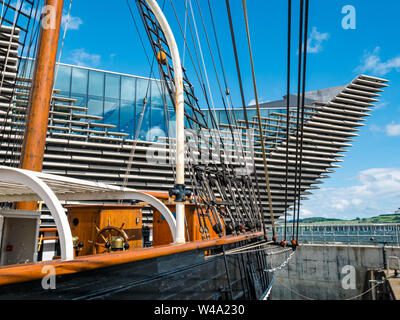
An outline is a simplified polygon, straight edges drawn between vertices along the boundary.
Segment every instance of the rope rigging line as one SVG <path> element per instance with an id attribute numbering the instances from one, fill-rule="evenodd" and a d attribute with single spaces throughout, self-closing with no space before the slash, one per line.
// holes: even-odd
<path id="1" fill-rule="evenodd" d="M 188 0 L 189 4 L 193 21 L 193 24 L 195 31 L 196 38 L 197 40 L 200 53 L 201 60 L 204 71 L 204 73 L 208 89 L 212 107 L 215 113 L 215 106 L 214 104 L 212 92 L 210 86 L 207 70 L 204 59 L 202 48 L 199 37 L 196 20 L 195 21 L 195 16 L 194 14 L 191 0 Z"/>
<path id="2" fill-rule="evenodd" d="M 283 263 L 278 266 L 274 267 L 270 269 L 264 269 L 264 272 L 269 273 L 273 273 L 284 268 L 289 262 L 291 260 L 295 253 L 295 251 L 293 251 Z"/>
<path id="3" fill-rule="evenodd" d="M 58 73 L 62 55 L 64 45 L 69 24 L 70 20 L 70 16 L 72 5 L 72 0 L 70 0 L 69 7 L 65 24 L 63 36 L 60 50 L 58 60 L 58 62 L 56 66 L 55 75 L 54 79 L 55 79 L 53 86 L 53 91 L 54 91 L 56 79 L 57 79 Z"/>
<path id="4" fill-rule="evenodd" d="M 308 6 L 309 0 L 306 0 L 306 5 L 304 9 L 304 0 L 300 0 L 299 40 L 298 67 L 298 78 L 296 124 L 296 142 L 295 173 L 295 189 L 294 196 L 293 219 L 292 240 L 297 244 L 298 229 L 299 221 L 299 210 L 301 199 L 301 172 L 300 172 L 302 164 L 302 150 L 298 150 L 302 145 L 299 146 L 300 134 L 302 137 L 303 123 L 300 123 L 300 117 L 303 122 L 304 120 L 304 116 L 305 74 L 307 47 L 308 12 L 309 4 Z M 304 43 L 303 40 L 303 26 L 304 28 Z"/>
<path id="5" fill-rule="evenodd" d="M 291 22 L 292 0 L 288 0 L 288 30 L 287 41 L 288 45 L 287 56 L 287 103 L 286 108 L 287 106 L 286 132 L 286 165 L 285 188 L 285 203 L 284 208 L 285 212 L 284 223 L 284 241 L 286 241 L 287 237 L 286 231 L 287 227 L 288 203 L 288 188 L 289 166 L 289 147 L 290 125 L 290 89 L 291 59 Z"/>
<path id="6" fill-rule="evenodd" d="M 240 133 L 237 133 L 238 138 L 236 140 L 234 130 L 231 123 L 232 119 L 232 114 L 228 110 L 226 105 L 219 78 L 215 62 L 205 24 L 201 8 L 198 0 L 196 0 L 200 15 L 210 54 L 215 73 L 223 104 L 228 123 L 229 130 L 232 138 L 233 143 L 236 147 L 236 149 L 238 145 L 241 153 L 237 153 L 239 160 L 244 169 L 246 166 L 246 162 L 244 148 L 240 137 Z M 220 48 L 216 31 L 210 3 L 208 1 L 210 11 L 210 15 L 213 23 L 213 29 L 215 37 L 219 55 L 221 65 L 223 68 L 223 63 L 220 51 Z M 252 199 L 256 198 L 253 184 L 247 179 L 243 181 L 249 191 L 249 195 Z M 259 204 L 252 209 L 258 213 L 260 219 L 262 215 L 262 211 L 259 207 Z M 224 70 L 223 69 L 226 91 L 224 92 L 228 93 L 229 91 Z M 253 202 L 251 200 L 250 205 L 252 206 Z M 235 115 L 235 123 L 237 121 Z M 258 193 L 259 195 L 259 189 L 257 189 Z M 245 179 L 244 175 L 242 179 Z M 259 201 L 261 202 L 260 196 Z M 233 104 L 231 103 L 231 104 L 233 108 Z"/>
<path id="7" fill-rule="evenodd" d="M 244 179 L 238 179 L 231 163 L 226 164 L 223 154 L 225 147 L 223 139 L 214 115 L 216 109 L 210 105 L 201 71 L 201 66 L 191 21 L 187 18 L 187 23 L 195 50 L 198 72 L 195 64 L 183 30 L 172 1 L 170 1 L 184 40 L 187 52 L 192 62 L 209 110 L 211 120 L 216 132 L 212 132 L 209 126 L 204 127 L 209 133 L 209 142 L 205 141 L 206 145 L 210 143 L 215 147 L 210 152 L 216 151 L 221 165 L 219 168 L 213 156 L 213 161 L 203 168 L 199 166 L 189 166 L 189 176 L 196 195 L 193 200 L 200 203 L 199 210 L 202 217 L 207 216 L 216 232 L 221 235 L 223 229 L 219 216 L 224 218 L 226 227 L 234 232 L 243 232 L 245 226 L 252 230 L 258 226 L 256 209 L 254 207 L 254 192 L 249 187 L 248 181 Z M 163 33 L 145 3 L 140 0 L 136 0 L 153 49 L 154 55 L 158 55 L 160 49 L 168 58 L 161 64 L 159 60 L 160 74 L 164 77 L 170 96 L 173 92 L 173 71 L 168 64 L 170 57 L 165 50 L 168 46 L 163 37 Z M 187 79 L 184 67 L 184 87 L 186 96 L 185 105 L 191 107 L 195 116 L 199 113 L 204 118 L 198 106 L 198 101 L 195 97 L 193 87 Z M 194 18 L 194 8 L 189 0 L 198 46 L 204 67 L 204 56 L 201 47 L 199 31 Z M 194 118 L 186 115 L 189 125 L 192 129 L 192 122 Z M 200 228 L 206 232 L 208 227 L 204 223 Z M 208 37 L 200 9 L 204 29 L 207 39 Z M 188 17 L 188 6 L 185 5 L 186 17 Z M 219 139 L 223 148 L 217 143 Z M 217 193 L 222 201 L 217 198 Z M 203 218 L 198 220 L 205 222 Z"/>
<path id="8" fill-rule="evenodd" d="M 185 17 L 184 34 L 184 38 L 186 38 L 187 29 L 187 25 L 188 15 L 187 10 L 185 10 Z M 185 65 L 186 51 L 185 41 L 183 44 L 183 52 L 182 57 L 183 55 L 182 61 L 182 65 L 184 69 Z M 187 5 L 188 0 L 185 0 L 185 7 L 186 9 Z"/>
<path id="9" fill-rule="evenodd" d="M 149 10 L 145 5 L 144 3 L 139 1 L 138 3 L 139 5 L 139 9 L 147 8 L 146 9 L 149 14 L 150 14 Z M 173 84 L 173 82 L 172 71 L 171 74 L 169 70 L 168 70 L 170 82 L 171 80 Z M 194 97 L 193 93 L 189 92 L 186 90 L 186 94 L 190 96 L 190 97 Z M 189 83 L 186 79 L 184 79 L 187 84 L 188 82 L 189 86 L 188 86 L 191 91 L 192 90 L 192 86 Z M 215 224 L 218 220 L 218 223 L 220 223 L 219 219 L 215 216 L 214 218 Z M 158 30 L 157 29 L 157 34 L 162 34 L 162 31 Z M 153 26 L 157 26 L 156 22 L 153 21 Z M 149 15 L 146 15 L 146 18 L 149 19 Z M 188 53 L 191 55 L 189 48 L 188 49 Z M 158 51 L 154 50 L 154 53 L 157 54 L 157 52 Z M 144 14 L 143 11 L 141 11 L 143 17 Z M 148 31 L 148 35 L 150 35 L 150 31 Z M 173 90 L 169 90 L 170 91 L 170 95 Z M 149 36 L 150 40 L 152 39 L 151 36 Z M 191 106 L 191 104 L 189 101 L 189 106 Z M 180 23 L 178 18 L 178 22 L 180 25 Z M 185 90 L 186 88 L 187 90 L 187 86 L 185 86 Z M 192 110 L 197 110 L 193 108 L 195 107 L 191 107 L 194 109 Z M 203 116 L 203 115 L 201 112 L 200 114 Z M 189 116 L 189 118 L 193 120 L 193 118 L 190 118 Z M 187 101 L 184 102 L 188 103 Z M 213 213 L 212 213 L 213 215 L 215 214 Z M 190 28 L 190 23 L 189 26 Z"/>
<path id="10" fill-rule="evenodd" d="M 380 282 L 372 286 L 372 287 L 358 295 L 354 296 L 353 297 L 344 299 L 345 301 L 349 301 L 354 300 L 365 295 L 380 285 L 381 285 L 385 282 L 383 281 L 384 282 Z M 319 299 L 312 298 L 300 293 L 285 285 L 282 281 L 278 279 L 278 282 L 284 287 L 290 291 L 303 298 L 307 300 L 317 300 Z"/>
<path id="11" fill-rule="evenodd" d="M 267 186 L 268 199 L 270 212 L 271 226 L 272 224 L 273 239 L 276 243 L 277 239 L 274 220 L 274 216 L 272 204 L 272 199 L 270 183 L 269 179 L 268 166 L 264 138 L 261 120 L 261 116 L 259 102 L 255 73 L 254 63 L 251 45 L 248 16 L 247 13 L 246 1 L 242 0 L 243 9 L 246 27 L 247 38 L 248 42 L 248 46 L 250 58 L 252 75 L 254 91 L 256 103 L 257 112 L 259 129 L 260 139 L 262 150 L 263 161 L 264 163 L 265 178 Z"/>
<path id="12" fill-rule="evenodd" d="M 131 171 L 135 154 L 140 133 L 144 117 L 147 109 L 149 92 L 150 92 L 150 87 L 152 80 L 149 80 L 148 83 L 145 96 L 143 100 L 143 107 L 139 117 L 135 134 L 133 141 L 133 145 L 130 154 L 126 171 L 125 172 L 124 179 L 122 185 L 123 188 L 127 187 L 129 179 L 129 175 Z M 137 25 L 135 17 L 134 17 L 132 9 L 130 5 L 129 0 L 127 0 L 127 4 L 133 21 L 148 62 L 150 67 L 150 73 L 149 78 L 154 74 L 154 70 L 153 72 L 155 59 L 154 55 L 151 64 L 149 57 L 147 53 Z M 160 80 L 161 84 L 161 89 L 158 85 L 158 83 L 156 80 L 155 82 L 158 88 L 162 92 L 164 108 L 168 110 L 168 106 L 164 94 L 165 89 L 164 82 L 161 78 Z M 164 0 L 162 7 L 164 10 L 165 3 L 166 1 Z M 120 205 L 124 200 L 119 200 Z M 168 131 L 168 137 L 169 135 L 169 129 Z"/>
<path id="13" fill-rule="evenodd" d="M 19 155 L 18 150 L 22 144 L 22 140 L 24 136 L 23 132 L 25 128 L 25 109 L 15 109 L 14 102 L 16 101 L 17 83 L 19 82 L 23 83 L 26 77 L 27 67 L 27 63 L 21 64 L 20 60 L 24 55 L 29 59 L 32 46 L 34 49 L 34 56 L 37 49 L 38 30 L 39 30 L 41 19 L 37 17 L 39 12 L 38 8 L 40 1 L 36 1 L 36 8 L 33 2 L 27 1 L 28 5 L 21 0 L 19 8 L 10 4 L 10 0 L 7 5 L 3 0 L 2 4 L 6 6 L 6 11 L 2 7 L 2 12 L 0 26 L 7 26 L 3 23 L 11 24 L 10 42 L 8 48 L 10 49 L 11 43 L 14 37 L 16 28 L 19 30 L 18 39 L 14 40 L 19 46 L 18 50 L 21 54 L 17 54 L 17 68 L 16 72 L 17 76 L 11 82 L 8 80 L 4 82 L 5 73 L 3 72 L 1 87 L 2 89 L 4 83 L 12 89 L 10 93 L 3 92 L 3 97 L 9 98 L 9 103 L 3 119 L 0 130 L 5 138 L 6 150 L 3 159 L 3 164 L 17 167 L 19 164 Z M 6 71 L 9 58 L 10 50 L 7 51 L 4 63 L 0 63 L 2 70 Z M 5 18 L 9 9 L 15 11 L 13 21 Z M 20 21 L 21 14 L 28 20 L 23 27 L 24 21 Z M 29 32 L 31 33 L 28 47 L 27 44 Z M 9 130 L 5 130 L 8 123 L 10 124 Z M 29 14 L 21 12 L 28 9 Z M 38 21 L 36 29 L 35 26 L 36 20 Z M 15 138 L 13 143 L 12 140 L 13 134 Z M 31 72 L 33 69 L 33 64 L 31 64 Z M 31 23 L 33 19 L 33 24 L 31 29 Z"/>
<path id="14" fill-rule="evenodd" d="M 309 0 L 306 0 L 305 11 L 305 16 L 304 39 L 304 44 L 303 67 L 302 91 L 301 115 L 301 120 L 300 143 L 300 157 L 299 162 L 300 160 L 299 169 L 299 190 L 297 212 L 296 240 L 298 239 L 299 227 L 300 209 L 301 203 L 301 194 L 302 176 L 303 154 L 303 142 L 304 132 L 303 128 L 304 124 L 305 95 L 306 77 L 307 56 L 308 42 L 308 28 L 309 6 Z"/>
<path id="15" fill-rule="evenodd" d="M 226 6 L 229 23 L 231 37 L 234 54 L 239 86 L 242 105 L 245 121 L 246 126 L 246 130 L 249 131 L 250 127 L 248 117 L 246 105 L 245 100 L 243 85 L 237 49 L 236 42 L 231 13 L 230 7 L 229 0 L 226 0 Z M 256 168 L 255 161 L 255 156 L 253 159 L 254 171 L 254 175 L 258 192 L 259 202 L 259 206 L 261 206 L 261 199 L 259 190 L 259 186 Z M 265 236 L 266 235 L 265 218 L 262 207 L 260 208 L 262 215 L 262 222 Z"/>
<path id="16" fill-rule="evenodd" d="M 213 117 L 214 113 L 215 114 L 215 110 L 213 113 L 213 111 L 208 103 L 208 100 L 206 95 L 205 94 L 206 100 L 208 105 L 211 118 L 213 124 L 215 128 L 217 128 L 218 133 L 221 138 L 221 135 L 218 128 L 218 125 L 215 119 L 215 116 Z M 243 202 L 243 198 L 242 200 L 240 193 L 239 195 L 239 199 L 243 206 L 244 205 L 246 205 Z M 203 84 L 203 92 L 205 92 L 204 83 Z M 224 164 L 223 159 L 221 159 L 221 163 Z M 247 202 L 247 200 L 245 197 L 245 202 Z M 191 30 L 190 23 L 189 25 L 189 26 Z M 193 31 L 192 34 L 192 39 L 193 37 Z M 250 203 L 247 203 L 247 207 L 249 204 Z M 224 143 L 221 140 L 222 144 Z M 217 168 L 216 168 L 217 170 L 219 169 Z M 233 180 L 234 182 L 236 181 L 234 180 Z M 197 54 L 196 56 L 198 56 Z M 179 23 L 179 20 L 178 21 Z M 189 52 L 189 49 L 188 50 Z M 224 148 L 223 149 L 224 151 Z M 237 190 L 237 187 L 236 188 Z"/>

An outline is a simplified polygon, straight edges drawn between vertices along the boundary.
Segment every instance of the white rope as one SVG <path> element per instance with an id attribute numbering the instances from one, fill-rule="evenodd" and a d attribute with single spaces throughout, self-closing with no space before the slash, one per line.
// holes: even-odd
<path id="1" fill-rule="evenodd" d="M 276 255 L 285 253 L 289 251 L 291 251 L 294 249 L 287 249 L 285 250 L 281 250 L 273 252 L 267 253 L 265 254 L 268 256 Z"/>
<path id="2" fill-rule="evenodd" d="M 185 19 L 184 34 L 183 53 L 182 65 L 184 68 L 185 64 L 186 50 L 185 42 L 187 30 L 187 22 L 188 18 L 187 5 L 187 1 L 189 0 L 186 0 L 185 9 Z"/>
<path id="3" fill-rule="evenodd" d="M 206 68 L 203 55 L 202 48 L 201 50 L 201 45 L 198 33 L 197 26 L 193 10 L 191 0 L 189 0 L 189 4 L 191 11 L 193 21 L 195 30 L 200 53 L 202 61 L 203 67 L 205 74 L 207 84 L 209 92 L 210 98 L 214 113 L 215 118 L 217 119 L 213 98 L 210 86 Z"/>
<path id="4" fill-rule="evenodd" d="M 316 299 L 306 296 L 298 292 L 287 286 L 281 281 L 278 279 L 276 280 L 285 288 L 297 295 L 308 300 L 316 300 Z M 383 281 L 376 284 L 367 290 L 360 294 L 352 297 L 351 298 L 343 299 L 347 301 L 356 299 L 368 293 L 378 286 L 384 283 L 384 281 Z"/>
<path id="5" fill-rule="evenodd" d="M 268 242 L 262 241 L 261 243 L 259 242 L 247 245 L 237 248 L 232 249 L 226 252 L 229 253 L 236 252 L 245 250 L 258 247 L 261 246 L 263 246 L 271 244 L 273 242 Z"/>
<path id="6" fill-rule="evenodd" d="M 67 31 L 70 19 L 70 14 L 72 6 L 72 0 L 70 0 L 69 8 L 68 13 L 66 20 L 63 37 L 59 55 L 58 62 L 56 66 L 55 76 L 54 79 L 55 79 L 53 87 L 53 91 L 54 91 L 55 85 L 55 83 L 57 79 L 60 63 L 62 55 L 62 53 L 65 41 Z"/>
<path id="7" fill-rule="evenodd" d="M 291 259 L 294 256 L 295 252 L 296 251 L 293 251 L 284 262 L 280 265 L 271 269 L 265 269 L 264 272 L 275 272 L 275 271 L 283 269 Z"/>

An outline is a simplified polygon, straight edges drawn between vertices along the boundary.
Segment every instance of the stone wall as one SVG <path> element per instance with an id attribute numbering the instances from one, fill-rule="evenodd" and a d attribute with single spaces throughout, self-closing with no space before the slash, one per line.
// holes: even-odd
<path id="1" fill-rule="evenodd" d="M 384 267 L 383 250 L 383 246 L 363 246 L 329 245 L 310 244 L 308 245 L 302 245 L 297 249 L 295 254 L 285 268 L 276 272 L 275 277 L 275 282 L 271 294 L 271 300 L 306 300 L 309 298 L 320 300 L 342 300 L 351 298 L 362 293 L 366 290 L 370 288 L 367 277 L 368 270 L 382 268 Z M 386 257 L 393 256 L 400 257 L 400 247 L 385 247 L 386 253 Z M 355 275 L 355 289 L 350 288 L 344 289 L 342 283 L 349 284 L 350 271 Z M 347 266 L 354 266 L 354 270 L 350 267 L 345 268 Z"/>

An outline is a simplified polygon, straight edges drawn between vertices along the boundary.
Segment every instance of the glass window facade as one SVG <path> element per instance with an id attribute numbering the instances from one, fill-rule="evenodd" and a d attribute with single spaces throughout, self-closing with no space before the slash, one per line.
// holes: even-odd
<path id="1" fill-rule="evenodd" d="M 92 122 L 98 122 L 115 126 L 108 131 L 127 133 L 132 140 L 137 135 L 139 140 L 156 141 L 159 137 L 168 137 L 168 130 L 170 136 L 175 136 L 175 111 L 170 98 L 160 81 L 156 80 L 75 66 L 60 64 L 56 70 L 55 89 L 59 91 L 56 95 L 76 99 L 75 105 L 87 108 L 86 114 L 98 117 L 102 119 L 91 119 Z M 223 108 L 215 111 L 218 123 L 228 124 L 228 118 Z M 273 112 L 282 111 L 282 108 L 261 108 L 261 117 L 271 117 Z M 235 109 L 234 112 L 237 120 L 244 120 L 244 114 L 242 109 Z M 256 114 L 255 108 L 249 108 L 247 112 L 250 121 L 254 121 Z M 33 60 L 22 60 L 24 67 L 33 69 Z M 203 110 L 209 126 L 213 127 L 210 115 L 208 110 Z M 144 103 L 147 96 L 147 104 Z M 94 130 L 102 130 L 100 127 Z"/>
<path id="2" fill-rule="evenodd" d="M 130 138 L 134 138 L 137 133 L 140 140 L 156 141 L 160 137 L 168 136 L 166 121 L 169 117 L 173 122 L 176 116 L 170 99 L 166 94 L 158 80 L 144 78 L 91 69 L 75 66 L 59 64 L 54 88 L 59 91 L 56 95 L 76 99 L 75 105 L 87 108 L 87 114 L 103 118 L 100 120 L 90 120 L 96 122 L 113 125 L 109 131 L 128 133 Z M 141 128 L 137 127 L 142 115 Z M 147 103 L 144 110 L 144 100 L 147 96 Z"/>

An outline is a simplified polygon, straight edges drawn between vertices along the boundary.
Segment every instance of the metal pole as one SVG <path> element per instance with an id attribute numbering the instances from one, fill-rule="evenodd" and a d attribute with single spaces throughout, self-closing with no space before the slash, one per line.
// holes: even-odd
<path id="1" fill-rule="evenodd" d="M 176 116 L 176 186 L 185 186 L 184 149 L 185 145 L 184 122 L 184 102 L 183 79 L 181 62 L 177 45 L 175 38 L 166 18 L 156 0 L 145 0 L 151 9 L 165 35 L 169 48 L 173 64 L 175 87 L 175 100 L 176 104 L 175 108 Z M 175 243 L 180 244 L 185 242 L 185 203 L 183 202 L 176 202 L 176 236 Z"/>

